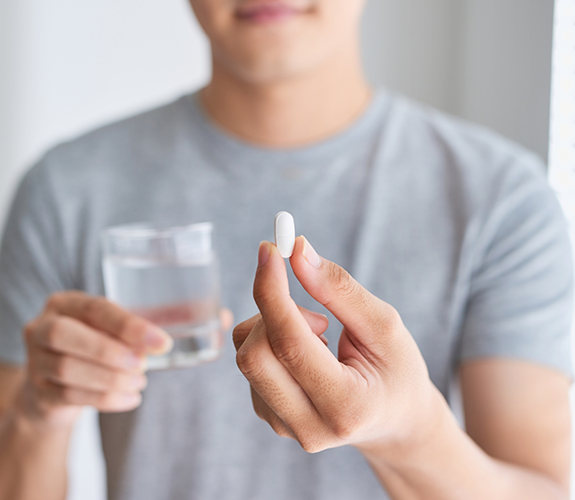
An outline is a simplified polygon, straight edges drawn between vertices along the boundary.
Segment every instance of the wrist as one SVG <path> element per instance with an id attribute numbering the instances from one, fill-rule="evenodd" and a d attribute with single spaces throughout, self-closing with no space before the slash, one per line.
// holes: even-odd
<path id="1" fill-rule="evenodd" d="M 417 415 L 409 426 L 398 433 L 394 439 L 388 439 L 361 443 L 355 446 L 372 465 L 379 464 L 387 468 L 399 469 L 405 466 L 412 466 L 420 457 L 423 463 L 430 459 L 435 450 L 442 448 L 446 441 L 456 439 L 462 432 L 444 397 L 434 385 L 430 383 L 431 387 L 426 397 L 415 411 Z"/>

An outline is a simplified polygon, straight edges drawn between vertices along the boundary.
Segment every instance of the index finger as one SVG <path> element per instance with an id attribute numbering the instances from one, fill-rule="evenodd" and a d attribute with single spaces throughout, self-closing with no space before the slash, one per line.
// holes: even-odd
<path id="1" fill-rule="evenodd" d="M 323 401 L 332 405 L 334 394 L 326 394 L 334 389 L 334 382 L 343 381 L 343 371 L 340 363 L 313 331 L 289 294 L 289 285 L 284 261 L 276 247 L 268 242 L 263 242 L 260 247 L 260 266 L 257 271 L 254 283 L 254 297 L 263 319 L 270 344 L 274 353 L 316 405 L 321 405 Z M 324 386 L 326 380 L 332 381 L 328 387 Z"/>
<path id="2" fill-rule="evenodd" d="M 148 321 L 99 296 L 92 296 L 80 291 L 69 291 L 55 294 L 51 296 L 46 305 L 46 310 L 74 318 L 96 329 L 104 332 L 139 350 L 154 354 L 169 351 L 174 343 L 171 337 L 162 329 Z"/>

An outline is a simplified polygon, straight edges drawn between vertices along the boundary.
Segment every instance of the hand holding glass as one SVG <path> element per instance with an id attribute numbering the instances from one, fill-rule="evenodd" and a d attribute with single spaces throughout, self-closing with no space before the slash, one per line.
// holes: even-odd
<path id="1" fill-rule="evenodd" d="M 220 309 L 220 292 L 218 266 L 212 243 L 212 223 L 203 223 L 186 226 L 164 228 L 145 224 L 119 226 L 107 229 L 103 235 L 103 264 L 106 298 L 164 328 L 174 338 L 174 346 L 171 352 L 160 356 L 149 356 L 148 369 L 182 368 L 213 360 L 219 356 L 222 344 L 219 315 Z"/>

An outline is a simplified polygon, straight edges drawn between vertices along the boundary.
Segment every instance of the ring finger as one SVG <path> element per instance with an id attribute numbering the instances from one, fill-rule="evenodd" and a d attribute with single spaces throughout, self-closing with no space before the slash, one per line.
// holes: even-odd
<path id="1" fill-rule="evenodd" d="M 135 372 L 127 372 L 110 368 L 82 359 L 45 350 L 40 350 L 35 357 L 34 370 L 39 376 L 57 384 L 91 391 L 138 392 L 145 388 L 147 381 L 145 375 Z"/>

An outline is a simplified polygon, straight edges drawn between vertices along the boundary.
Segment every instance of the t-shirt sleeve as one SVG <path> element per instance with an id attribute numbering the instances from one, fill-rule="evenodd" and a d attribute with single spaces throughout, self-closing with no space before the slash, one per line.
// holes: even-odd
<path id="1" fill-rule="evenodd" d="M 486 219 L 479 242 L 462 334 L 461 360 L 483 357 L 503 357 L 521 359 L 557 369 L 572 377 L 570 334 L 573 311 L 573 271 L 572 254 L 566 222 L 560 207 L 544 176 L 542 165 L 532 157 L 527 156 L 515 161 L 504 175 L 492 209 Z"/>
<path id="2" fill-rule="evenodd" d="M 34 318 L 41 311 L 48 296 L 56 291 L 72 288 L 66 268 L 66 258 L 63 249 L 63 236 L 55 201 L 51 196 L 50 181 L 46 165 L 42 162 L 25 175 L 18 188 L 7 220 L 0 250 L 0 363 L 23 364 L 26 360 L 26 352 L 22 336 L 22 331 L 24 324 Z"/>

